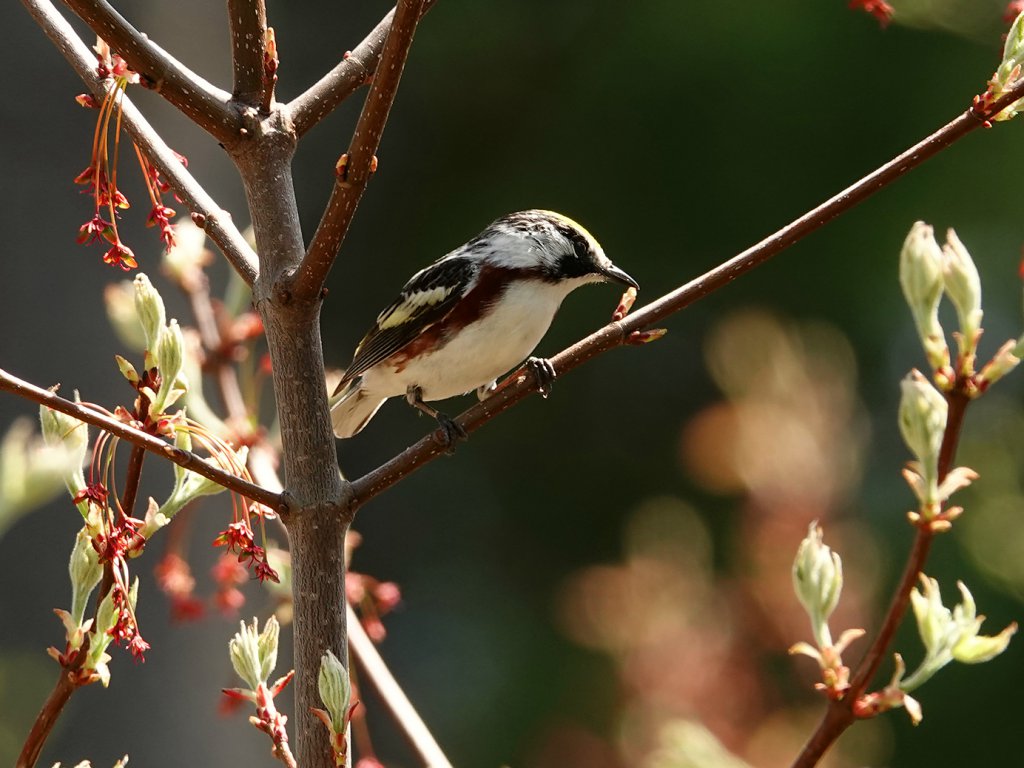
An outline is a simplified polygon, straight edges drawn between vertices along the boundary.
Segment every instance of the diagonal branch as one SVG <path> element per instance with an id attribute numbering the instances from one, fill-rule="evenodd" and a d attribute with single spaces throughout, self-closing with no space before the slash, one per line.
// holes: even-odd
<path id="1" fill-rule="evenodd" d="M 621 320 L 612 322 L 550 359 L 557 373 L 561 376 L 599 354 L 628 342 L 631 333 L 647 328 L 719 289 L 763 263 L 877 192 L 977 128 L 1024 95 L 1023 81 L 989 107 L 976 111 L 972 108 L 876 170 L 765 239 L 699 277 L 667 294 Z M 438 433 L 432 433 L 376 469 L 352 482 L 352 511 L 444 452 Z M 470 408 L 455 419 L 467 432 L 472 432 L 537 389 L 534 379 L 520 368 L 488 399 Z"/>
<path id="2" fill-rule="evenodd" d="M 236 100 L 248 105 L 262 104 L 264 88 L 264 69 L 266 49 L 267 17 L 265 0 L 228 0 L 227 5 L 231 35 L 233 74 L 233 95 Z"/>
<path id="3" fill-rule="evenodd" d="M 133 139 L 192 212 L 197 222 L 207 233 L 246 282 L 251 285 L 258 274 L 255 254 L 232 222 L 230 214 L 219 207 L 206 191 L 185 168 L 177 157 L 128 98 L 122 94 L 122 119 Z M 64 17 L 57 12 L 50 0 L 21 0 L 49 38 L 65 57 L 89 89 L 100 99 L 105 97 L 108 81 L 97 78 L 94 57 Z"/>
<path id="4" fill-rule="evenodd" d="M 281 494 L 273 492 L 223 470 L 194 453 L 180 448 L 159 438 L 129 426 L 86 405 L 70 401 L 49 390 L 40 388 L 0 369 L 0 391 L 7 391 L 97 427 L 146 450 L 164 457 L 188 470 L 193 471 L 251 500 L 256 501 L 280 513 L 287 512 L 287 506 Z"/>
<path id="5" fill-rule="evenodd" d="M 316 83 L 289 103 L 288 107 L 296 135 L 301 137 L 335 109 L 361 86 L 368 83 L 377 69 L 395 13 L 393 8 L 377 25 L 356 48 L 346 54 L 342 61 Z M 437 0 L 427 0 L 423 3 L 422 16 Z"/>
<path id="6" fill-rule="evenodd" d="M 105 0 L 64 0 L 65 4 L 117 53 L 156 91 L 221 143 L 228 144 L 238 139 L 242 116 L 229 104 L 231 95 L 214 86 L 182 64 L 136 29 Z"/>
<path id="7" fill-rule="evenodd" d="M 364 629 L 351 606 L 347 606 L 347 623 L 351 650 L 355 659 L 381 697 L 394 719 L 422 760 L 424 765 L 430 768 L 451 768 L 451 764 L 400 686 Z"/>
<path id="8" fill-rule="evenodd" d="M 376 165 L 376 154 L 410 49 L 415 31 L 423 11 L 425 0 L 399 0 L 375 76 L 354 133 L 347 155 L 343 155 L 337 166 L 337 178 L 328 204 L 305 257 L 292 278 L 290 293 L 299 298 L 309 299 L 318 296 L 350 225 L 356 209 Z"/>

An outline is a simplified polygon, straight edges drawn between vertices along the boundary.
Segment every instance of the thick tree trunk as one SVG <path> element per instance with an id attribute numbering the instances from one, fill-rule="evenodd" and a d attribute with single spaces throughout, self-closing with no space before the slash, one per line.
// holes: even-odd
<path id="1" fill-rule="evenodd" d="M 254 301 L 263 320 L 270 353 L 284 464 L 284 492 L 289 511 L 284 516 L 290 539 L 294 604 L 295 720 L 292 724 L 297 758 L 302 768 L 334 768 L 326 733 L 309 709 L 321 706 L 317 683 L 321 655 L 329 648 L 341 660 L 347 660 L 345 596 L 344 540 L 348 522 L 342 502 L 346 492 L 338 468 L 328 409 L 319 326 L 319 298 L 301 303 L 278 289 L 279 281 L 299 264 L 304 254 L 290 167 L 295 138 L 285 123 L 271 119 L 270 125 L 258 126 L 251 147 L 239 147 L 234 156 L 243 179 L 255 230 L 261 275 L 254 288 Z"/>

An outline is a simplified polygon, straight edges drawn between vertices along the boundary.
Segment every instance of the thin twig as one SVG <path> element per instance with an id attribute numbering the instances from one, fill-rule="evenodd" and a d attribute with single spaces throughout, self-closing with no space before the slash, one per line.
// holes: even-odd
<path id="1" fill-rule="evenodd" d="M 311 241 L 306 255 L 287 289 L 295 297 L 309 299 L 319 295 L 375 166 L 376 154 L 422 12 L 424 0 L 400 0 L 386 39 L 378 68 L 359 119 L 347 154 L 338 165 L 336 182 L 321 221 Z"/>
<path id="2" fill-rule="evenodd" d="M 850 688 L 841 700 L 830 702 L 823 718 L 794 762 L 791 768 L 813 768 L 844 731 L 854 723 L 853 705 L 866 691 L 885 656 L 909 605 L 911 591 L 917 584 L 927 561 L 935 535 L 929 525 L 919 525 L 902 574 L 878 633 L 853 675 Z M 958 387 L 946 397 L 949 405 L 946 426 L 938 458 L 938 482 L 942 482 L 952 467 L 962 428 L 964 415 L 971 399 Z"/>
<path id="3" fill-rule="evenodd" d="M 392 8 L 357 47 L 346 54 L 342 61 L 316 83 L 289 103 L 287 107 L 297 136 L 301 137 L 335 109 L 347 98 L 359 88 L 368 83 L 377 69 L 395 12 Z M 437 0 L 427 0 L 423 5 L 422 16 Z"/>
<path id="4" fill-rule="evenodd" d="M 146 449 L 138 445 L 134 445 L 131 452 L 126 472 L 125 486 L 121 499 L 122 512 L 127 517 L 134 517 L 133 513 L 140 483 L 142 470 Z"/>
<path id="5" fill-rule="evenodd" d="M 452 768 L 450 763 L 425 724 L 391 673 L 387 665 L 366 633 L 351 606 L 347 606 L 347 624 L 351 649 L 356 660 L 390 711 L 395 721 L 428 768 Z"/>
<path id="6" fill-rule="evenodd" d="M 16 763 L 16 768 L 33 768 L 53 727 L 71 696 L 80 685 L 75 682 L 77 678 L 75 672 L 62 667 L 53 689 L 45 701 L 30 730 Z M 84 656 L 84 651 L 80 651 L 80 658 Z"/>
<path id="7" fill-rule="evenodd" d="M 879 168 L 770 236 L 701 276 L 661 297 L 621 320 L 610 323 L 550 359 L 559 377 L 594 357 L 627 342 L 631 333 L 648 328 L 723 287 L 818 229 L 837 216 L 849 210 L 964 136 L 983 125 L 985 120 L 1024 96 L 1024 80 L 982 113 L 969 110 Z M 353 510 L 445 452 L 436 430 L 390 460 L 352 483 Z M 472 432 L 537 389 L 534 378 L 520 369 L 493 395 L 459 415 L 455 420 L 468 432 Z"/>
<path id="8" fill-rule="evenodd" d="M 178 447 L 159 438 L 136 429 L 85 405 L 66 400 L 51 391 L 37 387 L 0 369 L 0 391 L 7 391 L 66 414 L 106 431 L 133 444 L 164 457 L 188 470 L 193 471 L 251 500 L 256 501 L 278 512 L 287 512 L 287 507 L 281 494 L 275 493 L 219 468 L 196 454 Z"/>
<path id="9" fill-rule="evenodd" d="M 147 85 L 157 92 L 220 142 L 227 144 L 237 139 L 242 117 L 229 103 L 230 94 L 214 86 L 182 64 L 130 24 L 105 0 L 62 0 L 65 4 L 117 53 L 146 81 Z"/>
<path id="10" fill-rule="evenodd" d="M 188 298 L 209 366 L 213 371 L 221 398 L 233 430 L 242 430 L 249 422 L 249 415 L 239 383 L 236 368 L 225 358 L 222 348 L 223 340 L 211 299 L 208 276 L 205 271 L 200 271 L 195 280 L 191 280 L 182 287 Z"/>
<path id="11" fill-rule="evenodd" d="M 233 97 L 243 103 L 254 106 L 262 103 L 264 87 L 264 60 L 266 48 L 267 14 L 264 0 L 228 0 L 227 6 L 231 36 L 233 73 Z"/>
<path id="12" fill-rule="evenodd" d="M 158 169 L 163 177 L 194 214 L 195 218 L 248 285 L 252 285 L 258 273 L 256 256 L 232 221 L 229 213 L 220 208 L 200 184 L 193 177 L 131 101 L 122 95 L 122 120 L 135 142 Z M 108 82 L 97 77 L 95 58 L 68 22 L 55 8 L 50 0 L 21 0 L 26 8 L 90 90 L 101 100 L 107 92 Z"/>

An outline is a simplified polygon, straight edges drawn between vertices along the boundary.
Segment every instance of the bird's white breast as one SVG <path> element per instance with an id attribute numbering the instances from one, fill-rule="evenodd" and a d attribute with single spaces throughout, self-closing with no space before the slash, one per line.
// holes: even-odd
<path id="1" fill-rule="evenodd" d="M 440 400 L 466 393 L 491 382 L 520 363 L 531 354 L 548 329 L 562 300 L 576 285 L 554 284 L 531 280 L 511 284 L 489 313 L 464 328 L 440 348 L 408 361 L 398 372 L 385 361 L 364 373 L 362 389 L 373 396 L 388 397 L 403 395 L 411 385 L 422 388 L 424 401 Z"/>

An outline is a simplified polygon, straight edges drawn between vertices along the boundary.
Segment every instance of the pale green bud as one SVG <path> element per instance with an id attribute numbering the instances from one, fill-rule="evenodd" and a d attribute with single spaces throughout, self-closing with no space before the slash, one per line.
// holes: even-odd
<path id="1" fill-rule="evenodd" d="M 78 532 L 69 562 L 69 574 L 72 587 L 72 596 L 71 617 L 74 625 L 81 625 L 89 597 L 102 578 L 103 574 L 103 566 L 99 563 L 98 554 L 93 546 L 87 529 L 83 528 Z"/>
<path id="2" fill-rule="evenodd" d="M 112 590 L 104 596 L 97 611 L 96 622 L 90 635 L 89 650 L 83 666 L 87 669 L 93 669 L 99 674 L 104 687 L 108 686 L 110 675 L 106 664 L 111 658 L 105 651 L 113 639 L 110 633 L 117 621 L 118 613 L 113 601 Z"/>
<path id="3" fill-rule="evenodd" d="M 55 498 L 66 485 L 74 494 L 84 486 L 84 478 L 81 471 L 81 456 L 72 453 L 61 443 L 49 446 L 35 432 L 29 419 L 17 419 L 0 441 L 0 534 L 22 514 Z M 82 487 L 74 488 L 80 481 Z"/>
<path id="4" fill-rule="evenodd" d="M 143 524 L 139 530 L 139 535 L 146 540 L 150 539 L 155 533 L 170 522 L 171 517 L 165 514 L 152 497 L 150 497 L 145 515 Z"/>
<path id="5" fill-rule="evenodd" d="M 166 314 L 162 298 L 144 273 L 139 273 L 134 280 L 136 313 L 145 335 L 146 348 L 151 354 L 155 354 L 158 341 L 166 322 Z"/>
<path id="6" fill-rule="evenodd" d="M 919 220 L 912 227 L 904 243 L 900 256 L 900 282 L 906 300 L 911 311 L 930 365 L 936 370 L 949 364 L 949 355 L 943 331 L 938 319 L 938 309 L 943 290 L 943 253 L 935 239 L 933 228 Z"/>
<path id="7" fill-rule="evenodd" d="M 322 657 L 318 680 L 319 692 L 320 697 L 330 715 L 332 731 L 336 734 L 345 733 L 347 716 L 351 697 L 351 689 L 348 672 L 337 657 L 329 650 Z"/>
<path id="8" fill-rule="evenodd" d="M 1024 351 L 1019 340 L 1010 339 L 996 353 L 990 362 L 984 366 L 978 377 L 978 384 L 990 385 L 998 381 L 1018 366 L 1021 360 L 1021 355 Z"/>
<path id="9" fill-rule="evenodd" d="M 953 658 L 957 661 L 970 664 L 981 663 L 991 660 L 1000 654 L 1007 648 L 1011 638 L 1017 630 L 1017 623 L 1012 623 L 996 636 L 986 636 L 978 634 L 984 620 L 984 616 L 977 616 L 975 600 L 963 582 L 958 581 L 958 587 L 961 591 L 962 601 L 953 611 L 954 618 L 961 630 L 959 639 L 952 650 Z"/>
<path id="10" fill-rule="evenodd" d="M 925 492 L 922 500 L 930 504 L 937 501 L 938 481 L 938 459 L 947 421 L 948 405 L 942 394 L 917 371 L 913 370 L 901 382 L 902 395 L 899 410 L 899 425 L 904 440 L 920 464 L 920 474 L 925 484 Z"/>
<path id="11" fill-rule="evenodd" d="M 986 94 L 993 100 L 997 99 L 1019 82 L 1021 74 L 1021 67 L 1024 62 L 1024 13 L 1020 13 L 1013 23 L 1005 39 L 1002 61 L 990 81 L 988 90 Z M 1018 100 L 991 119 L 1000 121 L 1011 119 L 1016 115 L 1022 101 Z"/>
<path id="12" fill-rule="evenodd" d="M 827 621 L 839 601 L 843 584 L 842 565 L 840 556 L 823 543 L 823 530 L 814 522 L 809 526 L 808 533 L 799 546 L 792 570 L 794 590 L 810 619 L 814 636 L 819 648 L 830 647 L 832 643 Z"/>
<path id="13" fill-rule="evenodd" d="M 157 345 L 157 362 L 161 375 L 165 382 L 172 382 L 182 370 L 184 342 L 181 330 L 176 320 L 172 319 L 169 324 L 160 334 Z"/>
<path id="14" fill-rule="evenodd" d="M 920 637 L 925 648 L 925 657 L 916 671 L 900 683 L 901 689 L 909 692 L 920 686 L 951 661 L 956 660 L 965 663 L 980 663 L 990 660 L 1004 651 L 1016 629 L 1016 624 L 1009 625 L 997 636 L 978 635 L 984 618 L 977 616 L 975 603 L 970 592 L 962 582 L 958 582 L 963 601 L 951 611 L 942 604 L 938 581 L 921 575 L 922 591 L 915 588 L 910 595 Z"/>
<path id="15" fill-rule="evenodd" d="M 280 626 L 276 618 L 272 616 L 267 620 L 258 640 L 258 648 L 260 656 L 262 679 L 267 680 L 276 666 L 279 642 Z"/>
<path id="16" fill-rule="evenodd" d="M 273 616 L 268 619 L 262 632 L 258 632 L 256 617 L 249 627 L 244 622 L 240 622 L 240 630 L 229 643 L 229 654 L 233 667 L 238 675 L 255 691 L 261 684 L 265 684 L 276 663 L 279 633 L 279 624 Z"/>
<path id="17" fill-rule="evenodd" d="M 67 453 L 67 469 L 64 475 L 65 484 L 72 496 L 85 488 L 85 481 L 82 469 L 89 444 L 88 428 L 86 424 L 62 412 L 41 405 L 40 410 L 41 431 L 45 442 L 48 446 L 61 448 Z M 79 402 L 78 392 L 75 392 L 75 401 Z"/>
<path id="18" fill-rule="evenodd" d="M 959 637 L 959 629 L 954 621 L 950 610 L 942 604 L 941 593 L 937 580 L 921 575 L 922 589 L 914 588 L 910 594 L 913 611 L 917 622 L 919 634 L 926 651 L 927 656 L 936 657 L 949 653 Z"/>
<path id="19" fill-rule="evenodd" d="M 973 359 L 982 320 L 980 275 L 969 253 L 952 228 L 947 231 L 947 241 L 943 248 L 943 279 L 945 291 L 956 308 L 959 320 L 961 337 L 959 341 L 961 357 L 966 360 Z"/>
<path id="20" fill-rule="evenodd" d="M 108 319 L 120 342 L 128 349 L 135 351 L 143 351 L 146 347 L 146 337 L 141 327 L 135 307 L 135 289 L 132 281 L 124 280 L 117 283 L 111 284 L 104 289 L 104 301 Z"/>
<path id="21" fill-rule="evenodd" d="M 151 409 L 160 414 L 184 393 L 183 380 L 181 374 L 183 365 L 184 347 L 184 341 L 182 333 L 177 321 L 172 319 L 167 327 L 163 329 L 159 336 L 155 357 L 161 376 L 161 385 Z"/>
<path id="22" fill-rule="evenodd" d="M 121 373 L 128 382 L 134 385 L 140 381 L 140 378 L 134 366 L 126 359 L 119 355 L 115 355 L 116 362 Z"/>

